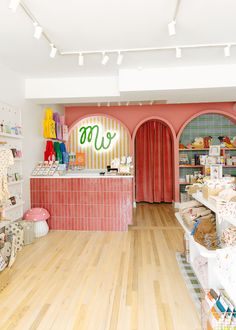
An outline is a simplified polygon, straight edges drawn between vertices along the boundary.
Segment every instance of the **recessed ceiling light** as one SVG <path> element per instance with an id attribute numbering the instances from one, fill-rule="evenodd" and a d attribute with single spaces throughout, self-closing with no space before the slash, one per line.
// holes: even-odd
<path id="1" fill-rule="evenodd" d="M 37 24 L 39 23 L 34 23 L 35 29 L 34 34 L 34 38 L 39 39 L 40 39 L 41 36 L 43 31 L 42 27 L 39 25 Z"/>
<path id="2" fill-rule="evenodd" d="M 80 53 L 78 59 L 78 64 L 79 66 L 83 66 L 84 64 L 84 57 L 82 53 Z"/>
<path id="3" fill-rule="evenodd" d="M 123 60 L 124 55 L 119 52 L 118 54 L 117 61 L 117 65 L 121 65 L 121 64 Z"/>
<path id="4" fill-rule="evenodd" d="M 103 53 L 102 61 L 102 65 L 106 65 L 107 64 L 109 60 L 109 56 L 107 54 Z"/>
<path id="5" fill-rule="evenodd" d="M 55 57 L 57 53 L 57 48 L 52 44 L 51 45 L 50 57 L 52 58 L 56 58 Z"/>
<path id="6" fill-rule="evenodd" d="M 11 0 L 9 4 L 9 9 L 11 9 L 14 13 L 16 11 L 20 3 L 20 0 Z"/>
<path id="7" fill-rule="evenodd" d="M 176 29 L 175 28 L 176 22 L 173 20 L 168 24 L 168 28 L 169 36 L 172 36 L 176 34 Z"/>

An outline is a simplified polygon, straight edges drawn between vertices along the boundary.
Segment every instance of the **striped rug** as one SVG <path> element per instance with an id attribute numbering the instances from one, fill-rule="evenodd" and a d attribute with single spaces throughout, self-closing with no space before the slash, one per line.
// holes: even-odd
<path id="1" fill-rule="evenodd" d="M 199 314 L 200 316 L 201 314 L 201 298 L 202 288 L 191 266 L 186 260 L 185 255 L 177 251 L 176 256 L 177 262 L 187 288 L 194 303 Z"/>

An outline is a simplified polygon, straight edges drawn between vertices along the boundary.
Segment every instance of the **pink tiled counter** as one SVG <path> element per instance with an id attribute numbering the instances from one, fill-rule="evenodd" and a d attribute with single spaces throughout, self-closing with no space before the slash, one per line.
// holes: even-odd
<path id="1" fill-rule="evenodd" d="M 42 207 L 47 209 L 51 215 L 48 222 L 50 229 L 59 230 L 76 230 L 99 231 L 126 231 L 132 222 L 133 186 L 132 177 L 116 178 L 65 178 L 31 178 L 31 207 Z"/>

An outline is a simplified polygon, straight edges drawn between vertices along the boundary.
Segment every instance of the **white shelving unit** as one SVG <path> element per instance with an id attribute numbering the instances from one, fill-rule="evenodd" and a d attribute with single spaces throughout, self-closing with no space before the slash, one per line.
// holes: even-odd
<path id="1" fill-rule="evenodd" d="M 23 180 L 17 180 L 15 181 L 10 182 L 9 181 L 8 186 L 12 186 L 17 184 L 21 184 L 25 181 Z"/>
<path id="2" fill-rule="evenodd" d="M 204 247 L 196 242 L 191 234 L 190 230 L 186 227 L 180 213 L 178 211 L 175 215 L 178 221 L 184 230 L 187 235 L 189 239 L 189 245 L 190 263 L 200 283 L 204 289 L 208 289 L 212 288 L 219 289 L 225 289 L 233 303 L 236 304 L 236 293 L 231 289 L 230 284 L 224 278 L 217 267 L 217 250 L 209 250 Z M 200 255 L 207 259 L 207 266 L 208 282 L 206 285 L 203 281 L 199 274 L 194 265 L 194 259 Z M 203 197 L 201 193 L 197 193 L 192 195 L 194 199 L 198 201 L 215 213 L 216 217 L 217 231 L 221 232 L 223 227 L 218 224 L 217 206 L 210 202 Z M 227 226 L 227 222 L 232 224 L 236 225 L 236 219 L 229 219 L 227 218 L 225 222 L 224 227 Z"/>
<path id="3" fill-rule="evenodd" d="M 0 132 L 0 137 L 3 137 L 17 139 L 23 139 L 23 136 L 22 135 L 18 135 L 14 134 L 4 133 Z M 2 107 L 2 105 L 0 102 L 0 107 Z M 9 107 L 8 105 L 7 107 Z M 4 105 L 3 106 L 4 108 Z"/>
<path id="4" fill-rule="evenodd" d="M 8 185 L 9 191 L 11 196 L 17 196 L 15 195 L 21 196 L 20 201 L 18 198 L 17 204 L 9 206 L 3 208 L 5 213 L 5 217 L 11 221 L 17 220 L 22 217 L 23 213 L 23 208 L 24 202 L 22 198 L 23 187 L 22 187 L 24 180 L 19 180 L 17 181 L 9 182 Z M 0 102 L 0 124 L 6 124 L 13 127 L 16 126 L 21 126 L 21 110 L 13 106 Z M 21 135 L 11 134 L 3 132 L 0 132 L 0 141 L 6 142 L 5 148 L 13 149 L 22 150 L 22 142 L 23 136 Z M 14 173 L 19 173 L 22 177 L 22 165 L 23 157 L 19 158 L 14 158 L 14 165 L 8 169 L 8 174 L 14 175 Z M 4 222 L 1 222 L 1 226 L 2 226 Z"/>

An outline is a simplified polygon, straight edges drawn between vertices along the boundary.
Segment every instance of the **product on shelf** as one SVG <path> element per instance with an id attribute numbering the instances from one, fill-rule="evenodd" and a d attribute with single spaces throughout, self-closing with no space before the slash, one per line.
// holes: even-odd
<path id="1" fill-rule="evenodd" d="M 202 303 L 202 325 L 203 329 L 214 330 L 222 329 L 227 330 L 234 330 L 236 327 L 236 317 L 235 308 L 234 304 L 230 300 L 225 292 L 221 290 L 221 291 L 211 289 L 206 291 Z"/>
<path id="2" fill-rule="evenodd" d="M 44 129 L 44 136 L 45 138 L 49 138 L 56 139 L 55 121 L 53 119 L 53 113 L 52 109 L 48 108 L 46 109 L 45 110 L 45 117 L 43 125 Z"/>
<path id="3" fill-rule="evenodd" d="M 33 171 L 31 175 L 34 176 L 53 176 L 57 170 L 59 164 L 58 161 L 52 162 L 53 161 L 47 162 L 49 161 L 46 161 L 42 162 L 38 162 L 38 163 Z"/>

